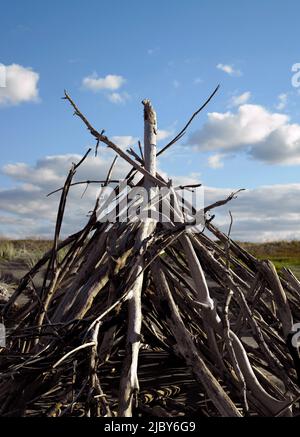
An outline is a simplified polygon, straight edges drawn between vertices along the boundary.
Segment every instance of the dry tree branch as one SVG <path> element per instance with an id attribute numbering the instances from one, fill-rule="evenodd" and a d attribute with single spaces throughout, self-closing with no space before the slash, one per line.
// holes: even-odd
<path id="1" fill-rule="evenodd" d="M 231 331 L 229 317 L 229 311 L 230 305 L 233 295 L 233 291 L 227 283 L 226 287 L 227 291 L 227 295 L 225 303 L 224 312 L 224 330 L 225 342 L 234 368 L 237 376 L 240 383 L 243 396 L 245 411 L 248 412 L 249 408 L 247 397 L 247 387 L 245 379 L 240 367 L 233 347 L 231 338 L 230 333 Z M 233 224 L 233 217 L 231 211 L 229 211 L 230 219 L 230 223 L 228 232 L 228 236 L 225 250 L 226 258 L 226 267 L 229 275 L 231 276 L 230 267 L 230 237 Z"/>
<path id="2" fill-rule="evenodd" d="M 167 186 L 167 184 L 162 181 L 158 179 L 147 170 L 143 167 L 142 167 L 129 157 L 128 154 L 102 134 L 95 130 L 83 114 L 81 113 L 76 105 L 65 90 L 65 95 L 64 99 L 68 100 L 75 110 L 74 114 L 78 116 L 83 121 L 87 128 L 90 132 L 98 141 L 102 142 L 112 149 L 136 169 L 146 177 L 153 183 L 158 186 Z"/>
<path id="3" fill-rule="evenodd" d="M 62 224 L 66 205 L 67 198 L 72 180 L 77 170 L 87 157 L 91 150 L 89 148 L 80 161 L 76 164 L 73 163 L 72 167 L 70 170 L 64 186 L 62 192 L 58 209 L 53 246 L 51 255 L 44 278 L 41 294 L 41 298 L 43 301 L 43 307 L 38 317 L 38 326 L 42 325 L 51 300 L 55 292 L 58 277 L 60 273 L 60 269 L 57 265 L 57 255 L 58 243 Z M 48 287 L 47 293 L 44 297 L 46 287 L 46 283 L 49 275 L 49 272 L 52 272 L 52 277 L 50 283 Z"/>
<path id="4" fill-rule="evenodd" d="M 166 318 L 170 325 L 177 344 L 177 349 L 192 369 L 198 381 L 204 385 L 211 399 L 215 404 L 220 413 L 228 416 L 237 417 L 241 416 L 238 410 L 217 381 L 208 369 L 196 348 L 180 316 L 180 314 L 172 296 L 166 279 L 162 270 L 157 262 L 152 265 L 153 275 L 153 279 L 159 291 Z"/>
<path id="5" fill-rule="evenodd" d="M 100 184 L 106 184 L 115 183 L 119 183 L 119 180 L 115 180 L 113 179 L 107 180 L 88 180 L 75 182 L 70 184 L 70 188 L 71 187 L 79 185 Z M 58 192 L 63 190 L 63 187 L 61 187 L 47 194 L 47 198 L 48 197 Z"/>
<path id="6" fill-rule="evenodd" d="M 199 109 L 194 113 L 181 131 L 165 146 L 157 153 L 157 156 L 159 156 L 175 143 L 186 133 L 187 129 L 192 122 L 195 117 L 203 110 L 212 99 L 219 89 L 221 85 L 218 85 L 211 95 L 209 97 Z"/>
<path id="7" fill-rule="evenodd" d="M 237 194 L 242 191 L 245 191 L 245 189 L 240 189 L 235 192 L 231 193 L 226 199 L 214 202 L 214 203 L 204 208 L 204 213 L 205 213 L 217 207 L 223 206 L 224 205 L 233 199 L 237 198 Z"/>

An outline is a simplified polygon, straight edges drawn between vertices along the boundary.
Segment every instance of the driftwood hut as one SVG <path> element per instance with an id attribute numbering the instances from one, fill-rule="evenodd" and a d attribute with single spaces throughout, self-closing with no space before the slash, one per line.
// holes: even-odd
<path id="1" fill-rule="evenodd" d="M 52 249 L 26 274 L 10 298 L 1 305 L 1 320 L 7 331 L 6 345 L 0 351 L 0 416 L 7 416 L 220 416 L 293 416 L 299 414 L 300 370 L 296 324 L 300 319 L 300 282 L 287 268 L 279 276 L 271 262 L 256 259 L 215 225 L 211 211 L 235 198 L 237 193 L 197 211 L 189 204 L 189 215 L 184 209 L 180 192 L 157 172 L 156 159 L 181 138 L 194 118 L 212 98 L 216 90 L 174 139 L 158 152 L 156 145 L 157 127 L 156 114 L 149 100 L 144 100 L 144 145 L 139 144 L 139 150 L 124 151 L 91 125 L 66 92 L 65 97 L 96 141 L 96 154 L 103 143 L 133 167 L 122 183 L 113 182 L 114 160 L 105 180 L 96 182 L 104 189 L 109 186 L 113 187 L 104 207 L 100 194 L 84 228 L 63 240 L 60 235 L 68 193 L 72 188 L 74 175 L 91 149 L 79 163 L 73 165 L 62 188 Z M 128 214 L 128 220 L 117 220 L 138 201 L 129 193 L 137 189 L 147 194 L 147 202 L 138 203 L 139 214 Z M 34 276 L 45 268 L 43 287 L 34 288 Z M 30 296 L 24 304 L 16 309 L 14 303 L 24 291 Z M 169 212 L 166 220 L 162 220 L 165 209 Z M 196 186 L 189 186 L 182 189 L 197 190 Z M 108 212 L 104 209 L 116 205 Z"/>

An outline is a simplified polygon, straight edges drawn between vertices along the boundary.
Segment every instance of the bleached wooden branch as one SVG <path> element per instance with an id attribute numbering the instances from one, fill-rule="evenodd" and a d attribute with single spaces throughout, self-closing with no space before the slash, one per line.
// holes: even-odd
<path id="1" fill-rule="evenodd" d="M 144 100 L 145 120 L 145 150 L 138 155 L 132 150 L 126 153 L 101 133 L 95 130 L 66 94 L 75 111 L 99 143 L 104 143 L 133 166 L 125 180 L 126 187 L 146 189 L 151 200 L 151 208 L 170 206 L 171 216 L 159 210 L 160 218 L 169 218 L 168 222 L 156 227 L 149 215 L 145 221 L 110 222 L 105 207 L 115 201 L 122 210 L 126 210 L 126 192 L 121 183 L 115 187 L 104 206 L 97 200 L 86 227 L 63 242 L 59 241 L 64 208 L 74 169 L 73 167 L 62 190 L 53 247 L 22 280 L 16 292 L 2 311 L 3 318 L 14 325 L 7 338 L 7 348 L 1 350 L 0 415 L 75 415 L 82 411 L 84 416 L 131 416 L 133 412 L 169 416 L 174 402 L 179 412 L 178 398 L 168 399 L 162 409 L 151 396 L 151 408 L 147 404 L 145 390 L 152 390 L 151 377 L 156 378 L 157 374 L 144 375 L 146 366 L 138 366 L 141 341 L 144 347 L 143 358 L 158 362 L 159 376 L 173 382 L 168 368 L 164 376 L 160 369 L 160 359 L 164 354 L 180 356 L 185 362 L 184 368 L 204 399 L 195 403 L 188 401 L 186 381 L 179 383 L 183 411 L 211 415 L 239 416 L 243 414 L 273 416 L 297 414 L 300 385 L 300 367 L 299 348 L 293 346 L 295 330 L 290 328 L 299 317 L 300 282 L 289 270 L 279 276 L 271 263 L 257 259 L 212 224 L 210 220 L 205 220 L 204 227 L 219 240 L 214 242 L 207 234 L 187 232 L 187 217 L 182 215 L 179 193 L 156 170 L 156 142 L 156 117 L 150 102 Z M 35 289 L 33 299 L 18 310 L 14 300 L 35 280 L 36 273 L 47 263 L 51 266 L 51 277 L 48 269 L 44 277 L 48 285 L 41 290 Z M 238 194 L 233 192 L 229 197 L 205 207 L 204 212 L 223 205 Z M 168 146 L 179 140 L 196 115 L 197 111 L 182 130 Z M 156 194 L 157 186 L 169 187 L 172 194 Z M 124 327 L 127 331 L 122 374 L 115 370 L 121 368 L 124 345 Z M 258 348 L 244 341 L 245 334 L 252 337 Z M 103 185 L 110 183 L 114 161 Z M 61 261 L 58 252 L 64 248 L 66 252 Z M 138 410 L 134 412 L 134 399 L 139 401 Z M 159 403 L 166 390 L 154 389 L 160 392 Z M 120 380 L 119 400 L 115 389 Z M 100 220 L 98 213 L 103 213 L 106 222 Z M 139 395 L 139 379 L 144 383 Z M 211 286 L 207 276 L 218 284 Z M 78 365 L 74 370 L 75 353 Z"/>
<path id="2" fill-rule="evenodd" d="M 142 311 L 141 295 L 142 291 L 144 276 L 144 261 L 143 252 L 146 248 L 142 248 L 138 261 L 134 268 L 133 274 L 136 279 L 132 287 L 132 296 L 129 300 L 128 305 L 128 322 L 126 346 L 126 351 L 120 384 L 119 402 L 118 415 L 122 417 L 132 417 L 132 408 L 133 398 L 139 393 L 139 384 L 137 372 L 138 366 L 138 358 L 141 339 Z M 156 114 L 149 100 L 143 100 L 144 110 L 144 145 L 145 167 L 149 174 L 155 176 L 156 174 L 156 147 L 157 127 Z M 136 242 L 136 247 L 141 247 L 143 243 L 154 230 L 154 223 L 149 216 L 140 226 Z M 148 193 L 148 200 L 151 204 L 151 200 L 153 185 L 153 179 L 145 175 L 144 186 Z"/>
<path id="3" fill-rule="evenodd" d="M 176 348 L 186 362 L 189 367 L 191 367 L 198 381 L 203 384 L 209 394 L 210 398 L 221 414 L 230 417 L 240 417 L 241 415 L 239 411 L 210 371 L 206 366 L 204 361 L 200 355 L 200 351 L 198 351 L 185 327 L 180 315 L 179 310 L 176 306 L 164 274 L 162 268 L 160 268 L 159 263 L 155 262 L 152 266 L 153 277 L 163 303 L 169 325 L 171 326 L 172 332 L 176 341 Z"/>
<path id="4" fill-rule="evenodd" d="M 161 186 L 167 186 L 167 184 L 161 180 L 156 178 L 155 173 L 151 174 L 147 169 L 141 166 L 134 160 L 130 158 L 130 156 L 119 147 L 106 136 L 104 134 L 97 131 L 80 111 L 74 102 L 69 95 L 65 91 L 65 95 L 64 99 L 68 100 L 74 109 L 74 115 L 78 116 L 84 123 L 90 132 L 96 139 L 98 145 L 100 141 L 105 144 L 114 151 L 137 170 L 150 180 L 151 180 L 154 185 Z"/>

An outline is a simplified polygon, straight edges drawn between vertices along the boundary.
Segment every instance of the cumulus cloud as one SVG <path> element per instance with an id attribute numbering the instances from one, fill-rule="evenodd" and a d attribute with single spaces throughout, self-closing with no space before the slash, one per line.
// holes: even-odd
<path id="1" fill-rule="evenodd" d="M 235 69 L 232 65 L 219 63 L 220 64 L 217 64 L 216 68 L 222 71 L 231 76 L 241 76 L 242 74 L 243 73 L 239 70 Z"/>
<path id="2" fill-rule="evenodd" d="M 66 175 L 73 162 L 79 162 L 81 155 L 76 154 L 47 156 L 39 160 L 33 166 L 23 163 L 10 164 L 2 168 L 2 172 L 10 178 L 12 183 L 11 187 L 0 190 L 0 214 L 1 234 L 14 237 L 36 236 L 48 238 L 53 236 L 54 226 L 59 199 L 59 193 L 52 196 L 46 197 L 49 192 L 63 185 Z M 237 199 L 222 207 L 215 210 L 215 221 L 224 231 L 228 230 L 229 221 L 228 210 L 232 211 L 234 219 L 232 235 L 235 239 L 247 241 L 256 241 L 300 238 L 299 222 L 300 218 L 300 184 L 287 184 L 263 186 L 240 193 Z M 84 195 L 85 185 L 80 185 L 71 188 L 68 198 L 63 230 L 63 235 L 71 234 L 82 227 L 87 220 L 87 213 L 93 208 L 99 186 L 90 185 Z M 100 154 L 97 158 L 90 156 L 78 170 L 75 181 L 88 180 L 105 180 L 113 155 L 106 149 L 101 149 Z M 226 188 L 204 187 L 205 206 L 226 197 L 236 188 Z M 185 176 L 170 176 L 175 186 L 199 183 L 200 174 L 195 173 Z M 112 178 L 121 180 L 127 173 L 130 167 L 123 160 L 119 160 L 118 165 L 114 168 Z"/>
<path id="3" fill-rule="evenodd" d="M 128 93 L 124 92 L 122 93 L 114 92 L 109 94 L 108 93 L 107 97 L 110 102 L 117 104 L 122 104 L 126 102 L 130 97 Z"/>
<path id="4" fill-rule="evenodd" d="M 253 158 L 271 164 L 300 165 L 300 125 L 295 123 L 290 123 L 288 116 L 280 113 L 273 113 L 261 106 L 257 105 L 246 104 L 240 106 L 236 113 L 231 112 L 221 113 L 214 112 L 208 114 L 208 119 L 201 129 L 193 133 L 187 143 L 195 145 L 198 150 L 211 151 L 216 151 L 220 153 L 237 153 L 242 151 L 247 153 Z"/>
<path id="5" fill-rule="evenodd" d="M 122 86 L 126 83 L 126 79 L 122 75 L 117 75 L 109 74 L 104 77 L 99 77 L 96 73 L 95 73 L 82 79 L 82 87 L 93 92 L 104 92 L 107 98 L 111 103 L 118 104 L 123 104 L 130 99 L 130 95 L 124 91 L 119 91 Z"/>
<path id="6" fill-rule="evenodd" d="M 239 107 L 236 113 L 229 112 L 223 113 L 212 112 L 208 114 L 208 120 L 200 131 L 192 134 L 190 141 L 196 144 L 203 142 L 203 150 L 227 149 L 232 150 L 248 144 L 256 143 L 267 137 L 273 131 L 286 123 L 288 119 L 286 115 L 270 113 L 262 107 L 257 105 L 251 105 L 247 104 Z"/>
<path id="7" fill-rule="evenodd" d="M 0 106 L 11 105 L 17 105 L 26 102 L 37 102 L 39 98 L 38 86 L 39 74 L 31 69 L 30 67 L 26 67 L 16 64 L 1 66 L 1 74 L 0 101 Z"/>
<path id="8" fill-rule="evenodd" d="M 251 96 L 251 94 L 249 91 L 241 94 L 242 95 L 233 96 L 230 100 L 229 106 L 236 107 L 234 106 L 239 106 L 248 102 Z"/>
<path id="9" fill-rule="evenodd" d="M 2 172 L 12 180 L 12 187 L 0 190 L 0 218 L 2 234 L 13 238 L 30 236 L 34 235 L 47 238 L 53 235 L 54 227 L 59 199 L 59 193 L 47 197 L 48 193 L 63 186 L 67 174 L 73 162 L 78 162 L 82 156 L 77 154 L 47 156 L 37 161 L 34 167 L 24 163 L 9 164 L 3 167 Z M 90 184 L 82 199 L 81 197 L 86 187 L 85 185 L 76 186 L 71 188 L 67 203 L 66 216 L 64 221 L 63 234 L 67 235 L 75 231 L 87 221 L 87 214 L 93 207 L 99 186 Z M 113 157 L 112 153 L 106 149 L 101 149 L 98 157 L 89 156 L 83 165 L 79 168 L 74 181 L 95 180 L 105 180 Z M 121 159 L 114 168 L 112 178 L 121 179 L 129 172 L 129 165 Z"/>
<path id="10" fill-rule="evenodd" d="M 300 184 L 276 184 L 272 185 L 263 186 L 241 192 L 238 197 L 225 206 L 219 208 L 214 211 L 216 215 L 215 221 L 223 230 L 227 232 L 230 220 L 228 210 L 232 212 L 234 219 L 232 231 L 232 237 L 238 240 L 245 241 L 261 241 L 280 240 L 284 239 L 288 240 L 299 239 L 300 235 L 299 223 L 300 219 Z M 228 188 L 224 188 L 204 187 L 204 192 L 205 204 L 210 204 L 220 199 L 225 198 L 236 189 Z"/>
<path id="11" fill-rule="evenodd" d="M 118 75 L 109 74 L 104 77 L 100 77 L 95 73 L 91 75 L 84 78 L 83 79 L 82 83 L 83 87 L 92 91 L 96 92 L 102 90 L 117 90 L 127 81 L 122 76 Z"/>

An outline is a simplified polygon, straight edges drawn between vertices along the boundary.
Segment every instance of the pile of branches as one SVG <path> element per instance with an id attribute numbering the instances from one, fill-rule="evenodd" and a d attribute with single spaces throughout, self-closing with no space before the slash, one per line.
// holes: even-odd
<path id="1" fill-rule="evenodd" d="M 293 416 L 299 414 L 300 376 L 300 362 L 296 339 L 295 323 L 300 319 L 300 283 L 290 270 L 284 269 L 279 276 L 271 262 L 257 259 L 215 226 L 210 211 L 234 199 L 235 193 L 225 199 L 205 207 L 202 232 L 195 232 L 181 209 L 179 191 L 156 171 L 156 158 L 182 137 L 193 119 L 215 94 L 216 90 L 174 139 L 157 153 L 156 146 L 157 120 L 150 101 L 144 100 L 144 149 L 124 151 L 93 127 L 66 92 L 65 97 L 96 140 L 96 154 L 100 143 L 104 143 L 133 167 L 125 179 L 127 188 L 144 187 L 151 198 L 158 187 L 168 187 L 168 193 L 155 207 L 166 204 L 172 213 L 169 221 L 156 221 L 151 218 L 112 222 L 99 219 L 100 195 L 84 229 L 61 241 L 60 236 L 67 198 L 78 167 L 83 164 L 89 150 L 80 162 L 73 165 L 62 188 L 52 249 L 26 274 L 13 294 L 2 307 L 1 316 L 7 330 L 6 347 L 0 350 L 0 416 L 181 416 Z M 115 184 L 108 204 L 121 197 L 122 184 Z M 34 285 L 35 274 L 45 271 L 43 286 L 38 290 Z M 111 178 L 115 159 L 106 178 L 102 183 L 103 188 L 114 182 Z M 18 305 L 18 298 L 25 293 L 29 297 L 23 305 Z"/>

